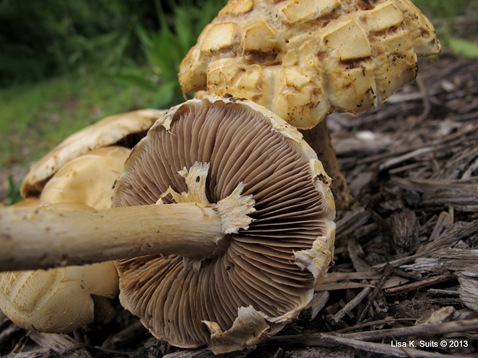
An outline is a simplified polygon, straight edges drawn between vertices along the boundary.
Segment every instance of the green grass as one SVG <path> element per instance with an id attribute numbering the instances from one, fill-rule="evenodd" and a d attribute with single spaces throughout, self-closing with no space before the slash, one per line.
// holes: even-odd
<path id="1" fill-rule="evenodd" d="M 57 78 L 35 84 L 18 86 L 0 90 L 0 163 L 3 169 L 12 164 L 19 164 L 26 165 L 40 157 L 69 135 L 101 118 L 113 114 L 140 108 L 147 108 L 152 101 L 152 94 L 137 87 L 131 86 L 125 86 L 98 75 L 86 79 L 76 76 L 69 76 Z"/>

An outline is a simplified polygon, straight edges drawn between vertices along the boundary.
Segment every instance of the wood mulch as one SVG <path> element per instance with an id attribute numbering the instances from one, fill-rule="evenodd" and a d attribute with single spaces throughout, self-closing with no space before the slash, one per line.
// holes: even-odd
<path id="1" fill-rule="evenodd" d="M 244 357 L 404 357 L 474 356 L 478 350 L 478 61 L 457 58 L 445 53 L 438 61 L 421 63 L 419 79 L 393 96 L 376 111 L 358 116 L 339 114 L 331 115 L 328 120 L 339 159 L 355 198 L 355 204 L 350 210 L 338 213 L 335 264 L 321 283 L 317 285 L 314 299 L 298 320 L 274 337 L 260 345 L 229 356 Z M 109 324 L 96 324 L 68 335 L 45 334 L 25 331 L 16 327 L 6 319 L 0 320 L 0 353 L 9 357 L 158 357 L 177 358 L 214 356 L 207 349 L 181 350 L 155 340 L 134 317 L 123 311 L 117 306 L 118 315 Z"/>

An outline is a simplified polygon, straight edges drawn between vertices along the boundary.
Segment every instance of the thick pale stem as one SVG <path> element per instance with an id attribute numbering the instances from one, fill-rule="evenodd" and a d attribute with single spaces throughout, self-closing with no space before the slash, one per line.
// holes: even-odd
<path id="1" fill-rule="evenodd" d="M 324 119 L 315 127 L 309 130 L 303 130 L 301 131 L 307 143 L 316 151 L 318 158 L 322 163 L 326 172 L 332 179 L 331 189 L 335 199 L 335 203 L 338 210 L 347 210 L 353 202 L 353 198 L 346 181 L 344 173 L 341 171 L 339 163 L 338 163 L 335 151 L 332 145 L 330 135 L 327 128 L 326 119 Z"/>
<path id="2" fill-rule="evenodd" d="M 198 259 L 210 256 L 215 250 L 223 234 L 221 215 L 213 207 L 204 207 L 191 203 L 181 203 L 168 205 L 153 205 L 116 208 L 98 211 L 85 208 L 72 210 L 65 207 L 33 210 L 29 208 L 9 207 L 0 209 L 0 271 L 36 269 L 65 265 L 74 265 L 154 254 L 176 254 L 191 258 Z"/>
<path id="3" fill-rule="evenodd" d="M 176 203 L 172 204 L 162 204 L 162 196 L 155 205 L 123 207 L 97 211 L 79 204 L 56 204 L 38 209 L 19 207 L 0 208 L 0 271 L 25 270 L 70 265 L 76 265 L 156 254 L 168 255 L 174 254 L 198 261 L 213 256 L 223 249 L 220 242 L 224 234 L 236 233 L 241 229 L 247 229 L 252 220 L 249 214 L 255 211 L 253 195 L 241 196 L 245 185 L 241 182 L 230 195 L 216 203 L 209 203 L 205 194 L 205 187 L 209 164 L 197 162 L 188 170 L 185 168 L 179 172 L 185 179 L 189 192 L 177 193 L 170 188 L 164 195 L 171 195 Z"/>

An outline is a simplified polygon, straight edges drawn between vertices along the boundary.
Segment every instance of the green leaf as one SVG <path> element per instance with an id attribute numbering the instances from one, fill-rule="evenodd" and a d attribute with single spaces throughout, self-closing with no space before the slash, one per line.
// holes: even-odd
<path id="1" fill-rule="evenodd" d="M 129 73 L 121 72 L 117 73 L 111 74 L 111 78 L 115 80 L 147 90 L 155 91 L 159 88 L 154 82 L 149 79 L 144 76 L 146 75 L 139 73 Z"/>
<path id="2" fill-rule="evenodd" d="M 162 8 L 160 0 L 155 1 L 159 25 L 159 30 L 153 33 L 142 26 L 137 26 L 136 33 L 140 41 L 144 56 L 153 75 L 144 74 L 137 77 L 126 78 L 145 88 L 149 87 L 147 82 L 153 82 L 152 79 L 159 78 L 159 82 L 163 83 L 160 88 L 155 84 L 156 92 L 154 106 L 159 108 L 168 107 L 183 100 L 183 96 L 178 81 L 179 66 L 185 55 L 196 42 L 199 34 L 225 4 L 227 0 L 212 0 L 195 2 L 191 0 L 184 0 L 177 3 L 170 1 L 169 5 L 172 10 L 171 14 L 166 15 Z"/>
<path id="3" fill-rule="evenodd" d="M 478 44 L 468 40 L 451 36 L 447 36 L 446 41 L 451 51 L 456 54 L 464 56 L 470 58 L 478 58 Z"/>
<path id="4" fill-rule="evenodd" d="M 193 45 L 195 40 L 194 35 L 191 30 L 193 27 L 193 18 L 188 10 L 180 7 L 176 7 L 174 11 L 175 11 L 174 24 L 174 30 L 177 35 L 180 46 L 181 57 L 185 56 L 186 53 L 189 49 Z"/>
<path id="5" fill-rule="evenodd" d="M 157 92 L 154 98 L 154 107 L 157 108 L 165 108 L 170 106 L 173 100 L 175 92 L 174 90 L 177 85 L 175 82 L 169 82 L 164 84 L 163 84 Z"/>
<path id="6" fill-rule="evenodd" d="M 12 175 L 8 175 L 8 193 L 7 195 L 9 204 L 13 204 L 21 200 L 20 188 L 20 184 L 15 182 L 15 181 Z"/>

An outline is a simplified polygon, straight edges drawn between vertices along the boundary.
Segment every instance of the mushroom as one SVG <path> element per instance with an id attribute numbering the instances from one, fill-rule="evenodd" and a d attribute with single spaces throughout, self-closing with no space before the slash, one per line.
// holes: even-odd
<path id="1" fill-rule="evenodd" d="M 318 154 L 327 172 L 334 180 L 332 187 L 338 207 L 347 207 L 351 199 L 344 177 L 340 170 L 326 127 L 325 118 L 332 110 L 357 113 L 375 108 L 404 84 L 414 79 L 417 71 L 417 56 L 430 56 L 439 54 L 440 46 L 431 23 L 409 0 L 348 1 L 332 0 L 289 0 L 281 1 L 259 0 L 230 0 L 213 21 L 205 27 L 196 44 L 189 52 L 180 65 L 179 80 L 184 93 L 193 92 L 195 96 L 228 94 L 252 100 L 268 108 L 293 125 L 304 131 L 304 137 Z"/>
<path id="2" fill-rule="evenodd" d="M 113 262 L 104 262 L 90 265 L 61 267 L 48 270 L 13 271 L 0 273 L 0 310 L 19 327 L 47 332 L 68 332 L 93 322 L 101 300 L 105 298 L 114 298 L 118 291 L 118 276 Z M 128 148 L 111 146 L 94 150 L 69 162 L 60 168 L 44 187 L 40 198 L 28 198 L 14 205 L 15 208 L 28 208 L 36 210 L 75 210 L 80 204 L 99 209 L 110 208 L 113 191 L 112 185 L 122 172 L 125 159 L 130 152 Z"/>
<path id="3" fill-rule="evenodd" d="M 32 165 L 21 186 L 21 193 L 24 198 L 39 196 L 44 186 L 52 175 L 56 173 L 59 168 L 73 159 L 94 149 L 109 146 L 118 143 L 130 148 L 140 140 L 163 111 L 150 109 L 144 109 L 111 116 L 105 118 L 75 133 L 67 138 L 38 161 Z"/>
<path id="4" fill-rule="evenodd" d="M 64 203 L 80 203 L 99 210 L 111 207 L 111 199 L 113 195 L 113 186 L 115 181 L 123 173 L 124 163 L 130 152 L 130 149 L 119 146 L 110 146 L 101 148 L 95 149 L 72 160 L 62 166 L 58 171 L 46 184 L 39 198 L 43 204 Z"/>
<path id="5" fill-rule="evenodd" d="M 53 210 L 34 213 L 8 208 L 0 210 L 0 263 L 2 267 L 31 261 L 33 257 L 20 259 L 15 251 L 41 238 L 50 250 L 61 252 L 66 263 L 84 262 L 86 251 L 79 255 L 74 252 L 86 246 L 96 259 L 123 258 L 116 263 L 120 279 L 120 301 L 128 310 L 137 315 L 154 336 L 177 346 L 191 348 L 208 344 L 215 354 L 243 349 L 247 345 L 255 344 L 274 334 L 296 317 L 311 300 L 315 285 L 327 270 L 333 255 L 335 206 L 329 187 L 330 181 L 315 153 L 302 139 L 302 135 L 272 112 L 250 101 L 233 98 L 209 98 L 189 100 L 164 113 L 134 149 L 125 164 L 125 171 L 116 184 L 112 208 L 107 210 L 62 212 L 61 218 L 51 214 Z M 68 240 L 54 240 L 61 227 L 68 228 Z M 14 218 L 25 217 L 22 225 L 16 225 Z M 35 219 L 48 223 L 48 232 Z M 93 241 L 86 233 L 102 239 Z"/>

